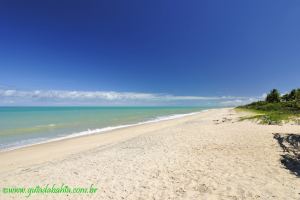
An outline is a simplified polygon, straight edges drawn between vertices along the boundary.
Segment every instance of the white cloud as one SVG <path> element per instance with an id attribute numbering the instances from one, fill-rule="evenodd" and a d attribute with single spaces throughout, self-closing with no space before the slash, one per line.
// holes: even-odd
<path id="1" fill-rule="evenodd" d="M 267 97 L 267 93 L 263 93 L 261 97 L 263 99 L 265 99 Z"/>
<path id="2" fill-rule="evenodd" d="M 248 104 L 252 102 L 261 100 L 264 98 L 260 97 L 245 97 L 243 98 L 238 97 L 225 101 L 221 101 L 220 104 L 226 106 L 236 106 Z"/>
<path id="3" fill-rule="evenodd" d="M 0 97 L 15 97 L 36 98 L 47 98 L 68 99 L 105 99 L 109 100 L 126 99 L 136 99 L 153 98 L 153 94 L 135 93 L 126 93 L 128 92 L 120 93 L 116 92 L 90 91 L 74 91 L 52 90 L 47 90 L 43 91 L 39 90 L 30 91 L 10 90 L 0 90 Z"/>
<path id="4" fill-rule="evenodd" d="M 217 97 L 193 96 L 179 96 L 167 94 L 146 93 L 128 92 L 102 91 L 78 91 L 56 90 L 8 90 L 0 89 L 0 104 L 8 101 L 13 102 L 20 103 L 25 101 L 30 103 L 31 102 L 66 102 L 70 103 L 75 102 L 91 102 L 95 103 L 112 102 L 118 104 L 121 102 L 132 102 L 130 103 L 139 102 L 153 102 L 157 103 L 162 102 L 181 102 L 218 101 L 223 105 L 228 105 L 231 103 L 239 103 L 248 102 L 257 98 L 242 97 L 226 96 Z"/>

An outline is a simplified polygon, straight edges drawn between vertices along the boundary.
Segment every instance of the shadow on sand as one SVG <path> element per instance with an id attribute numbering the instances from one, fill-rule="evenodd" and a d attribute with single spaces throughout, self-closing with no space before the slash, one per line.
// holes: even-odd
<path id="1" fill-rule="evenodd" d="M 281 155 L 281 162 L 285 167 L 286 169 L 290 170 L 290 172 L 294 174 L 298 177 L 300 177 L 300 134 L 285 134 L 279 135 L 281 134 L 278 133 L 274 134 L 274 138 L 278 141 L 278 143 L 283 150 L 283 155 Z"/>

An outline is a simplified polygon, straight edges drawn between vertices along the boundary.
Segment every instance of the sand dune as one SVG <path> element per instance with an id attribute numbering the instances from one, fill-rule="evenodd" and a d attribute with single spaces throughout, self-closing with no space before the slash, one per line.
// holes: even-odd
<path id="1" fill-rule="evenodd" d="M 300 133 L 300 126 L 288 124 L 283 126 L 271 125 L 261 125 L 248 121 L 237 121 L 243 113 L 237 113 L 231 108 L 212 110 L 191 116 L 172 120 L 122 129 L 103 134 L 73 139 L 30 147 L 0 154 L 0 187 L 22 186 L 27 187 L 50 185 L 63 183 L 69 186 L 82 187 L 93 185 L 99 189 L 93 194 L 33 194 L 28 198 L 23 194 L 4 194 L 0 191 L 0 199 L 157 199 L 300 199 L 300 178 L 293 174 L 282 166 L 280 161 L 282 150 L 273 137 L 273 133 Z"/>

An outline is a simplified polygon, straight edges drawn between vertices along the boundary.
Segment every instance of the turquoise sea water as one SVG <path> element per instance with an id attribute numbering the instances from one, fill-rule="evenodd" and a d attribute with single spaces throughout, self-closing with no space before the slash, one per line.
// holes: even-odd
<path id="1" fill-rule="evenodd" d="M 89 134 L 94 134 L 94 133 L 112 129 L 128 125 L 136 124 L 149 121 L 156 121 L 183 116 L 184 114 L 196 112 L 209 108 L 191 107 L 0 107 L 0 150 L 4 150 L 16 148 L 37 143 Z"/>

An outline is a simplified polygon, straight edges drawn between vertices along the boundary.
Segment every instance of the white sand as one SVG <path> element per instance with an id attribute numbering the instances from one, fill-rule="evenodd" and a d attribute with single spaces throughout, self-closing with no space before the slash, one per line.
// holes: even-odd
<path id="1" fill-rule="evenodd" d="M 31 187 L 38 185 L 43 186 L 63 183 L 72 187 L 88 187 L 92 184 L 99 189 L 95 194 L 34 194 L 28 198 L 21 194 L 6 194 L 0 193 L 0 200 L 11 199 L 300 199 L 300 178 L 292 174 L 280 164 L 280 158 L 281 150 L 271 133 L 300 133 L 300 126 L 294 125 L 260 125 L 248 121 L 238 122 L 237 120 L 240 114 L 231 109 L 217 109 L 192 116 L 117 130 L 103 134 L 84 137 L 34 146 L 0 154 L 0 187 L 20 186 Z M 231 119 L 222 123 L 223 117 Z M 213 120 L 219 120 L 220 124 Z"/>

